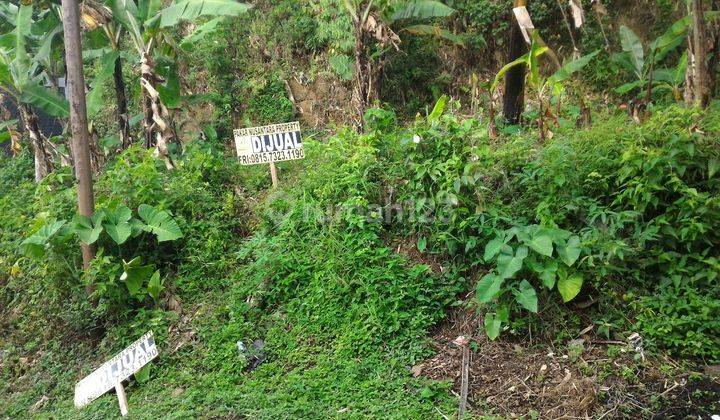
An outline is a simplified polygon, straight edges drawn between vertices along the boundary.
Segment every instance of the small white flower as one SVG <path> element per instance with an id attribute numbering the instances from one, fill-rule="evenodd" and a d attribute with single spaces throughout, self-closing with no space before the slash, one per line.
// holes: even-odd
<path id="1" fill-rule="evenodd" d="M 421 138 L 419 135 L 415 134 L 413 137 L 413 142 L 417 144 L 419 144 L 422 139 Z"/>

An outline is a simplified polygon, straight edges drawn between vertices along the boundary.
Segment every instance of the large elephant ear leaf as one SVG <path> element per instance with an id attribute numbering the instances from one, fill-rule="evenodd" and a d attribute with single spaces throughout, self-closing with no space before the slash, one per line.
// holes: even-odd
<path id="1" fill-rule="evenodd" d="M 154 267 L 150 265 L 142 265 L 140 257 L 137 257 L 128 262 L 123 261 L 123 267 L 124 271 L 120 278 L 120 280 L 125 282 L 127 288 L 131 295 L 137 298 L 141 298 L 145 293 L 141 294 L 142 287 L 146 280 L 150 279 L 154 271 Z"/>
<path id="2" fill-rule="evenodd" d="M 131 211 L 127 206 L 119 205 L 114 208 L 106 209 L 106 217 L 103 225 L 110 237 L 118 244 L 124 243 L 130 236 L 132 232 L 130 221 L 132 217 Z"/>
<path id="3" fill-rule="evenodd" d="M 158 242 L 171 241 L 184 237 L 176 221 L 166 212 L 145 204 L 142 204 L 138 209 L 138 213 L 146 225 L 145 230 L 153 233 L 157 236 Z"/>
<path id="4" fill-rule="evenodd" d="M 102 223 L 105 216 L 104 211 L 101 210 L 94 213 L 92 218 L 80 214 L 76 214 L 72 221 L 72 229 L 81 241 L 86 244 L 92 244 L 96 242 L 103 229 Z"/>
<path id="5" fill-rule="evenodd" d="M 59 221 L 51 220 L 46 223 L 36 232 L 21 243 L 24 254 L 36 258 L 40 258 L 44 256 L 46 250 L 49 246 L 50 241 L 66 223 L 63 221 Z"/>

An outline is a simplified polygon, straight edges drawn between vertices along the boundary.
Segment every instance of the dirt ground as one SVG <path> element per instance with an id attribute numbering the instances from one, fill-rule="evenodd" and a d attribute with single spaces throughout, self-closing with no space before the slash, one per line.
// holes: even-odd
<path id="1" fill-rule="evenodd" d="M 687 368 L 666 357 L 649 357 L 643 361 L 641 355 L 630 345 L 621 341 L 604 341 L 595 338 L 590 331 L 560 347 L 550 345 L 536 345 L 530 348 L 500 339 L 491 343 L 483 333 L 474 309 L 463 309 L 453 313 L 434 335 L 435 356 L 414 367 L 413 374 L 439 380 L 453 380 L 453 393 L 461 394 L 462 349 L 455 343 L 460 335 L 470 340 L 469 348 L 468 415 L 473 416 L 499 416 L 505 418 L 577 419 L 594 418 L 678 418 L 708 419 L 720 414 L 720 380 Z"/>

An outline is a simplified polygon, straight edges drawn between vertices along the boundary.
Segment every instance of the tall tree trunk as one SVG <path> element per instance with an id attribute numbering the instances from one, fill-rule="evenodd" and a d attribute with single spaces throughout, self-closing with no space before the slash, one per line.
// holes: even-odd
<path id="1" fill-rule="evenodd" d="M 19 106 L 24 125 L 30 139 L 34 153 L 35 181 L 39 182 L 53 170 L 53 163 L 45 147 L 45 138 L 40 129 L 37 115 L 29 105 L 24 104 Z"/>
<path id="2" fill-rule="evenodd" d="M 506 74 L 503 107 L 503 115 L 505 120 L 510 124 L 519 124 L 524 107 L 525 76 L 526 70 L 525 65 L 518 65 L 510 69 Z M 527 52 L 527 45 L 517 21 L 513 13 L 511 20 L 511 28 L 508 55 L 508 62 L 512 62 L 523 55 Z M 526 0 L 514 0 L 514 7 L 526 6 Z"/>
<path id="3" fill-rule="evenodd" d="M 356 87 L 355 91 L 357 103 L 358 125 L 361 132 L 364 126 L 364 118 L 365 112 L 368 106 L 368 83 L 367 79 L 371 76 L 366 72 L 370 69 L 366 68 L 364 37 L 363 25 L 359 17 L 354 19 L 355 47 L 355 75 Z"/>
<path id="4" fill-rule="evenodd" d="M 130 146 L 132 140 L 130 136 L 128 111 L 126 95 L 126 89 L 123 77 L 122 66 L 122 62 L 119 55 L 115 62 L 114 73 L 114 84 L 116 97 L 118 129 L 119 131 L 121 142 L 121 146 L 123 150 Z"/>
<path id="5" fill-rule="evenodd" d="M 708 35 L 706 31 L 706 24 L 704 16 L 703 0 L 691 0 L 689 13 L 690 12 L 692 19 L 692 29 L 688 37 L 689 48 L 688 49 L 688 67 L 686 75 L 686 84 L 685 99 L 687 104 L 696 106 L 705 107 L 709 104 L 710 96 L 707 54 L 707 45 Z"/>
<path id="6" fill-rule="evenodd" d="M 75 174 L 77 181 L 78 210 L 81 215 L 88 217 L 92 217 L 94 210 L 93 182 L 90 164 L 90 152 L 85 90 L 82 59 L 82 47 L 80 37 L 79 8 L 77 0 L 62 0 L 63 22 L 65 50 L 70 107 L 70 121 L 73 140 L 72 151 L 74 156 Z M 95 256 L 95 246 L 87 244 L 82 244 L 83 267 L 87 270 Z M 86 285 L 86 291 L 90 296 L 94 291 L 94 284 Z"/>

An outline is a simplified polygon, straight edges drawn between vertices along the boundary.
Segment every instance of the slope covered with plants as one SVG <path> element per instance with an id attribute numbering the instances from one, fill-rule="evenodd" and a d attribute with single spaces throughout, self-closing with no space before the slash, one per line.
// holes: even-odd
<path id="1" fill-rule="evenodd" d="M 29 115 L 67 117 L 68 104 L 48 80 L 62 74 L 63 33 L 59 1 L 0 4 L 0 87 L 22 110 L 21 119 L 4 118 L 0 140 L 11 146 L 0 154 L 0 417 L 106 418 L 119 416 L 117 397 L 112 391 L 83 408 L 73 407 L 75 383 L 148 331 L 153 330 L 160 356 L 125 382 L 131 417 L 377 418 L 522 417 L 526 418 L 711 416 L 718 411 L 720 347 L 720 143 L 720 103 L 697 86 L 693 67 L 694 3 L 659 2 L 644 16 L 653 28 L 633 31 L 637 5 L 614 2 L 585 7 L 584 29 L 571 28 L 572 10 L 544 0 L 527 5 L 537 27 L 516 57 L 499 54 L 513 43 L 514 24 L 506 2 L 420 1 L 384 2 L 187 0 L 167 2 L 116 0 L 81 4 L 94 207 L 91 216 L 78 213 L 77 173 L 69 132 L 51 139 L 36 130 Z M 235 154 L 231 129 L 297 120 L 302 124 L 305 159 L 276 163 L 280 184 L 272 187 L 267 165 L 241 166 Z M 517 87 L 508 85 L 520 71 L 522 94 L 519 124 L 509 124 L 503 104 Z M 718 45 L 717 10 L 704 9 L 708 48 Z M 81 248 L 96 252 L 85 268 Z M 717 65 L 711 52 L 707 68 Z M 563 54 L 563 45 L 579 52 Z"/>

